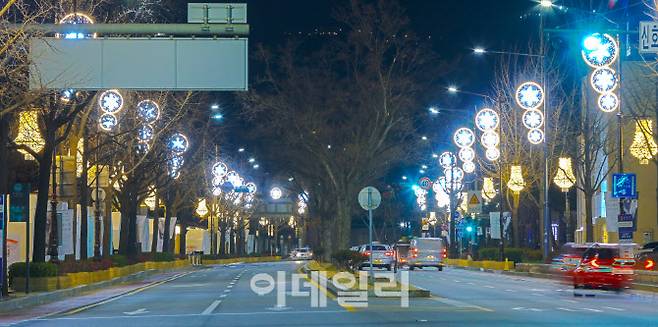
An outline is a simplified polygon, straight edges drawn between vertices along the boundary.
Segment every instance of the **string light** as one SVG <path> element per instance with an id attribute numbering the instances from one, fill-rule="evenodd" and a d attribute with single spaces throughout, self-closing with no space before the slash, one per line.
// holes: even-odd
<path id="1" fill-rule="evenodd" d="M 647 119 L 641 119 L 636 121 L 636 126 L 633 143 L 631 144 L 630 149 L 631 154 L 639 160 L 641 165 L 647 165 L 652 158 L 658 154 L 658 147 L 654 141 L 652 125 L 654 121 Z"/>
<path id="2" fill-rule="evenodd" d="M 482 194 L 483 198 L 487 201 L 489 201 L 493 200 L 497 193 L 493 182 L 493 179 L 489 177 L 484 177 L 483 183 Z"/>
<path id="3" fill-rule="evenodd" d="M 507 184 L 508 188 L 514 193 L 518 195 L 525 187 L 525 182 L 523 178 L 522 170 L 522 166 L 518 165 L 512 165 L 510 168 L 510 178 Z"/>
<path id="4" fill-rule="evenodd" d="M 19 114 L 19 121 L 18 132 L 14 142 L 17 144 L 26 146 L 35 152 L 39 152 L 43 149 L 45 142 L 41 135 L 39 127 L 37 111 L 21 111 Z M 25 160 L 34 160 L 35 158 L 25 150 L 19 149 L 19 152 L 23 153 Z"/>
<path id="5" fill-rule="evenodd" d="M 553 180 L 556 185 L 561 188 L 562 192 L 567 192 L 573 186 L 575 182 L 575 177 L 572 166 L 572 159 L 567 157 L 559 157 L 558 168 L 556 175 Z"/>

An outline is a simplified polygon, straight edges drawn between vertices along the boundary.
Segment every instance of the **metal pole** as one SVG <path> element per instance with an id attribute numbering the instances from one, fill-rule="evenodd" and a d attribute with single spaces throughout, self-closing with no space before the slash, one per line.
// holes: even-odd
<path id="1" fill-rule="evenodd" d="M 504 231 L 503 208 L 503 170 L 502 157 L 499 163 L 499 176 L 500 180 L 499 189 L 499 222 L 500 240 L 499 245 L 500 249 L 499 258 L 501 262 L 505 260 L 504 247 Z"/>
<path id="2" fill-rule="evenodd" d="M 101 256 L 100 233 L 100 200 L 100 173 L 98 157 L 98 153 L 100 150 L 100 135 L 98 135 L 96 139 L 97 150 L 95 152 L 96 169 L 95 170 L 95 189 L 96 199 L 94 205 L 95 209 L 94 216 L 94 257 L 99 260 Z"/>
<path id="3" fill-rule="evenodd" d="M 30 235 L 30 221 L 29 212 L 28 212 L 25 217 L 26 221 L 26 228 L 25 232 L 26 236 L 26 247 L 25 262 L 26 266 L 25 283 L 25 292 L 27 295 L 30 291 Z"/>
<path id="4" fill-rule="evenodd" d="M 369 278 L 372 283 L 373 281 L 373 241 L 372 236 L 373 232 L 372 219 L 372 196 L 370 188 L 368 190 L 368 201 L 369 229 L 369 264 L 370 262 L 369 269 Z"/>
<path id="5" fill-rule="evenodd" d="M 620 92 L 619 101 L 619 107 L 617 115 L 618 121 L 618 141 L 619 145 L 618 150 L 619 163 L 618 168 L 618 173 L 624 173 L 624 152 L 623 121 L 623 117 L 622 104 L 623 98 L 621 90 L 622 90 L 622 54 L 620 49 L 618 56 L 619 57 L 617 70 L 619 78 L 619 88 Z M 619 198 L 619 214 L 621 215 L 625 214 L 624 202 L 624 198 Z M 619 37 L 617 37 L 617 41 L 619 45 Z"/>
<path id="6" fill-rule="evenodd" d="M 540 15 L 540 36 L 541 68 L 542 84 L 544 88 L 545 97 L 544 102 L 544 115 L 545 119 L 544 128 L 544 138 L 543 147 L 544 161 L 543 184 L 544 201 L 543 206 L 544 228 L 544 247 L 543 256 L 545 261 L 549 260 L 551 249 L 550 234 L 551 236 L 551 224 L 549 200 L 549 159 L 548 136 L 550 117 L 549 111 L 550 107 L 549 97 L 550 85 L 548 85 L 548 79 L 546 75 L 545 68 L 544 22 L 543 15 Z"/>
<path id="7" fill-rule="evenodd" d="M 0 298 L 8 295 L 8 285 L 7 256 L 8 252 L 7 248 L 8 222 L 8 214 L 7 197 L 5 193 L 0 194 L 2 198 L 2 209 L 3 213 L 2 222 L 2 265 L 0 274 L 2 277 L 1 284 L 2 282 L 2 288 L 0 291 Z M 5 187 L 0 187 L 4 192 Z"/>

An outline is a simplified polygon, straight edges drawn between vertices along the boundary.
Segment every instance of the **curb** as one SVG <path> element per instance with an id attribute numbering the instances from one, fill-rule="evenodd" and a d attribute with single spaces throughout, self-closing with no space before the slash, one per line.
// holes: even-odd
<path id="1" fill-rule="evenodd" d="M 143 279 L 159 273 L 180 271 L 185 269 L 165 270 L 157 270 L 153 269 L 135 273 L 127 276 L 114 278 L 114 279 L 91 284 L 77 286 L 73 288 L 65 289 L 42 293 L 37 293 L 14 299 L 0 301 L 0 313 L 6 313 L 20 309 L 24 309 L 55 302 L 71 297 L 82 295 L 89 292 L 98 290 L 123 283 Z M 131 289 L 129 292 L 135 291 Z"/>

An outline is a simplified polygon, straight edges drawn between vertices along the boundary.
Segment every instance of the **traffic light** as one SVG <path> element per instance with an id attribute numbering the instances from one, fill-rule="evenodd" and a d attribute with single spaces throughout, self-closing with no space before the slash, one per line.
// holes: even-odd
<path id="1" fill-rule="evenodd" d="M 474 229 L 472 225 L 467 225 L 466 228 L 466 232 L 468 233 L 472 233 Z"/>

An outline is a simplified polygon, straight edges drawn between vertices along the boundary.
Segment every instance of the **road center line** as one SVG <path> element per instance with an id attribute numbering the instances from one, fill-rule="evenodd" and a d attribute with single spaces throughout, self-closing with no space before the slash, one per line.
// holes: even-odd
<path id="1" fill-rule="evenodd" d="M 216 300 L 208 306 L 201 314 L 204 315 L 208 315 L 210 314 L 221 304 L 222 300 Z"/>

